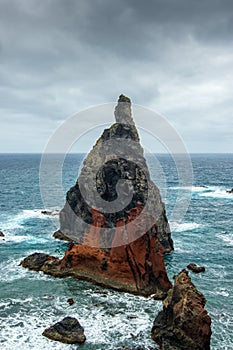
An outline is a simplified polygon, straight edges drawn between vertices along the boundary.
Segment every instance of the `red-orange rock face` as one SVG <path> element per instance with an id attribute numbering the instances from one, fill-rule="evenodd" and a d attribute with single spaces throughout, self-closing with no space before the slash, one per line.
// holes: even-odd
<path id="1" fill-rule="evenodd" d="M 23 266 L 37 271 L 40 270 L 47 274 L 59 277 L 64 277 L 71 276 L 82 279 L 87 280 L 100 285 L 118 290 L 146 296 L 153 294 L 156 299 L 164 299 L 168 291 L 172 286 L 167 276 L 163 256 L 163 248 L 158 238 L 156 225 L 153 225 L 144 235 L 139 235 L 140 227 L 136 220 L 136 214 L 140 214 L 142 209 L 139 202 L 138 207 L 131 209 L 128 213 L 128 219 L 122 219 L 118 220 L 113 241 L 112 242 L 112 247 L 106 250 L 96 247 L 100 239 L 100 233 L 105 223 L 103 215 L 96 210 L 92 210 L 93 220 L 97 226 L 91 226 L 89 232 L 84 235 L 84 244 L 70 243 L 69 247 L 65 253 L 64 257 L 60 260 L 45 254 L 35 253 L 23 260 L 21 264 Z M 145 213 L 140 216 L 140 221 L 144 220 L 150 223 L 150 215 Z M 129 243 L 122 245 L 122 236 L 127 237 Z M 91 242 L 95 245 L 93 248 Z"/>
<path id="2" fill-rule="evenodd" d="M 128 212 L 128 219 L 122 219 L 117 222 L 116 230 L 112 244 L 112 248 L 108 250 L 90 246 L 90 242 L 97 244 L 100 237 L 100 231 L 104 225 L 103 215 L 96 210 L 91 211 L 97 226 L 91 226 L 89 232 L 84 235 L 84 244 L 71 243 L 64 256 L 61 260 L 55 259 L 43 254 L 34 254 L 25 259 L 22 263 L 23 266 L 37 270 L 41 270 L 47 274 L 60 277 L 72 276 L 78 278 L 90 281 L 100 285 L 118 290 L 146 296 L 154 294 L 157 299 L 163 299 L 167 294 L 167 292 L 172 286 L 167 276 L 163 258 L 163 249 L 161 244 L 158 239 L 156 225 L 152 226 L 146 233 L 137 237 L 139 228 L 135 222 L 135 215 L 142 211 L 140 204 Z M 123 235 L 128 237 L 129 243 L 121 246 L 122 236 Z M 149 215 L 144 214 L 143 218 L 149 222 Z M 130 222 L 133 226 L 127 226 Z"/>
<path id="3" fill-rule="evenodd" d="M 172 286 L 167 276 L 164 264 L 162 246 L 158 240 L 155 225 L 148 232 L 126 245 L 120 245 L 120 233 L 117 231 L 113 241 L 114 246 L 107 251 L 84 244 L 72 244 L 70 249 L 67 250 L 64 257 L 60 262 L 59 269 L 61 273 L 68 273 L 72 271 L 72 275 L 89 280 L 95 283 L 120 290 L 145 295 L 155 294 L 158 299 L 165 297 L 167 292 Z M 94 236 L 94 228 L 85 236 L 88 243 Z M 121 219 L 118 224 L 122 229 L 126 228 L 127 233 L 127 226 L 121 225 L 125 223 Z M 96 229 L 98 234 L 99 226 Z"/>

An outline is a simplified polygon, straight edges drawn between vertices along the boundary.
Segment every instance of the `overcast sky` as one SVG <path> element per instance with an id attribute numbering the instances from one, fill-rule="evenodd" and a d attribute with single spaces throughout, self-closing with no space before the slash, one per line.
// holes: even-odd
<path id="1" fill-rule="evenodd" d="M 189 152 L 233 152 L 233 0 L 227 0 L 51 0 L 0 0 L 0 123 L 1 129 L 0 152 L 42 152 L 55 129 L 68 117 L 93 105 L 116 101 L 120 93 L 130 96 L 133 102 L 158 111 L 168 119 L 182 137 Z M 89 143 L 84 140 L 82 152 Z"/>

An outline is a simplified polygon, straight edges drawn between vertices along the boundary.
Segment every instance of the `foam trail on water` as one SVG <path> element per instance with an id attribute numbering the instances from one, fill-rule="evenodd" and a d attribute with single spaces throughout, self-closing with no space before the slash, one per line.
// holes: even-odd
<path id="1" fill-rule="evenodd" d="M 27 221 L 31 219 L 36 219 L 47 220 L 52 218 L 54 221 L 54 219 L 58 219 L 58 211 L 51 211 L 53 215 L 46 215 L 42 213 L 45 209 L 36 209 L 34 210 L 24 210 L 21 212 L 15 215 L 9 217 L 3 218 L 1 225 L 1 230 L 4 231 L 11 231 L 16 229 L 20 229 L 24 228 L 25 224 L 27 224 Z"/>
<path id="2" fill-rule="evenodd" d="M 202 225 L 194 222 L 179 223 L 175 222 L 170 222 L 170 227 L 173 232 L 180 232 L 193 230 L 198 228 Z"/>
<path id="3" fill-rule="evenodd" d="M 177 190 L 190 191 L 202 197 L 207 197 L 224 199 L 228 199 L 233 200 L 233 195 L 232 193 L 228 193 L 226 188 L 221 187 L 217 186 L 195 186 L 187 187 L 183 186 L 185 187 L 170 187 L 171 190 Z"/>
<path id="4" fill-rule="evenodd" d="M 220 233 L 215 236 L 218 238 L 219 238 L 230 246 L 233 246 L 233 233 Z"/>

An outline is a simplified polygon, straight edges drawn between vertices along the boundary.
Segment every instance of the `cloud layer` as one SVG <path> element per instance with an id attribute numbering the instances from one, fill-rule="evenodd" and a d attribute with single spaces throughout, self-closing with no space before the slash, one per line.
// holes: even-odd
<path id="1" fill-rule="evenodd" d="M 67 117 L 85 108 L 98 104 L 115 101 L 120 93 L 124 93 L 131 97 L 133 102 L 157 110 L 163 114 L 182 136 L 190 152 L 233 152 L 232 121 L 233 105 L 232 101 L 233 81 L 233 2 L 229 0 L 198 0 L 194 1 L 180 0 L 149 0 L 145 2 L 137 0 L 66 0 L 30 0 L 0 0 L 0 92 L 1 152 L 42 152 L 50 135 Z"/>

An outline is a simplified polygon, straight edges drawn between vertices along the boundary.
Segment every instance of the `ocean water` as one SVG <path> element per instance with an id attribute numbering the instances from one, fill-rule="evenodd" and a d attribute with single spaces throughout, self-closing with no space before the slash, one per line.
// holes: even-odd
<path id="1" fill-rule="evenodd" d="M 68 244 L 53 239 L 52 234 L 58 226 L 57 217 L 52 218 L 41 213 L 44 208 L 40 193 L 39 176 L 40 155 L 1 154 L 0 159 L 0 229 L 6 236 L 0 239 L 0 348 L 12 350 L 41 349 L 89 349 L 114 350 L 124 345 L 131 347 L 141 345 L 148 349 L 158 349 L 150 337 L 150 332 L 155 316 L 162 307 L 162 303 L 154 300 L 101 288 L 88 283 L 70 278 L 58 279 L 25 269 L 19 266 L 19 262 L 28 255 L 36 251 L 49 253 L 61 257 Z M 190 196 L 191 200 L 189 208 L 184 218 L 178 222 L 171 222 L 175 251 L 165 257 L 167 269 L 170 278 L 184 268 L 191 262 L 206 266 L 206 272 L 198 275 L 190 273 L 191 279 L 207 299 L 206 307 L 212 319 L 212 328 L 211 349 L 222 350 L 233 350 L 233 194 L 229 194 L 225 191 L 233 187 L 233 154 L 220 155 L 196 154 L 191 156 L 194 176 L 193 186 L 180 186 L 174 162 L 168 155 L 156 156 L 164 172 L 166 188 L 161 188 L 169 218 L 178 195 Z M 42 336 L 42 330 L 68 315 L 77 317 L 84 328 L 87 341 L 83 346 L 66 345 L 58 342 L 53 342 Z M 64 194 L 75 182 L 84 155 L 68 155 L 64 163 L 62 181 Z M 156 170 L 151 164 L 152 179 L 159 184 Z M 76 303 L 70 307 L 66 300 L 72 297 Z M 53 209 L 60 209 L 62 202 L 53 203 Z"/>

